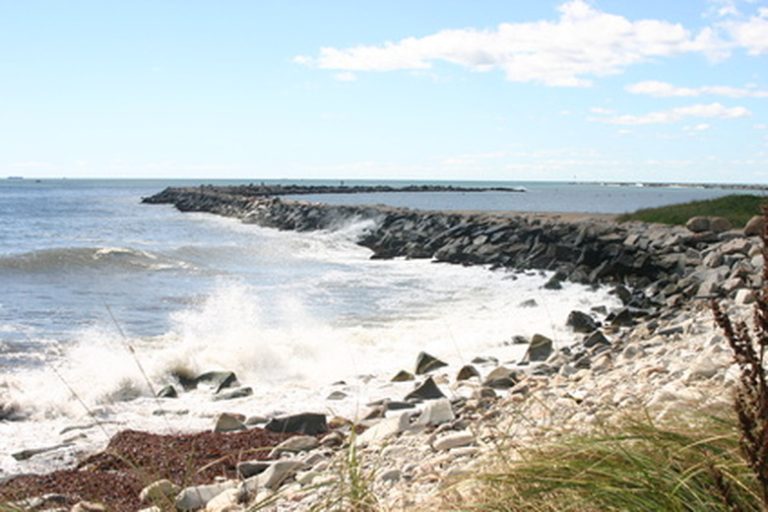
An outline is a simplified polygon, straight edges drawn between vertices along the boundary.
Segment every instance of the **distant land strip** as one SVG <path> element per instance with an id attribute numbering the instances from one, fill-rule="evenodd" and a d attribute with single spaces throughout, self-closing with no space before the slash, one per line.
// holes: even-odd
<path id="1" fill-rule="evenodd" d="M 386 185 L 354 185 L 348 186 L 343 184 L 337 185 L 274 185 L 261 183 L 257 184 L 222 186 L 215 186 L 216 192 L 226 194 L 250 197 L 264 197 L 296 195 L 335 194 L 418 192 L 505 192 L 527 192 L 524 187 L 467 187 L 448 185 L 411 185 L 399 187 Z M 214 189 L 213 185 L 201 185 L 200 189 Z"/>

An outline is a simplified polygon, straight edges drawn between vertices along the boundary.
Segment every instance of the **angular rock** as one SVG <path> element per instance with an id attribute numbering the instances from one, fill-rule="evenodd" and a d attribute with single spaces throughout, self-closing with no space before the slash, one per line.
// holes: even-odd
<path id="1" fill-rule="evenodd" d="M 271 419 L 265 426 L 265 429 L 273 432 L 288 433 L 293 433 L 311 435 L 315 435 L 327 432 L 328 428 L 325 415 L 316 413 L 304 413 L 300 414 L 292 415 Z"/>
<path id="2" fill-rule="evenodd" d="M 245 430 L 247 429 L 243 422 L 246 418 L 244 416 L 227 413 L 222 413 L 217 417 L 213 431 L 216 432 L 231 432 Z"/>
<path id="3" fill-rule="evenodd" d="M 411 373 L 407 371 L 403 370 L 400 370 L 391 380 L 391 382 L 399 382 L 410 381 L 415 380 L 415 376 Z"/>
<path id="4" fill-rule="evenodd" d="M 744 289 L 746 288 L 738 290 L 736 293 L 735 300 L 736 304 L 746 305 L 754 303 L 756 299 L 756 295 L 754 291 L 750 289 Z"/>
<path id="5" fill-rule="evenodd" d="M 553 350 L 553 344 L 552 340 L 540 334 L 535 334 L 532 339 L 525 357 L 525 359 L 531 362 L 544 361 L 550 356 Z"/>
<path id="6" fill-rule="evenodd" d="M 460 381 L 467 380 L 473 377 L 480 377 L 480 373 L 478 371 L 474 366 L 470 365 L 464 365 L 459 371 L 455 380 Z"/>
<path id="7" fill-rule="evenodd" d="M 412 427 L 409 419 L 413 416 L 413 412 L 408 411 L 400 414 L 383 419 L 369 428 L 364 432 L 356 437 L 355 444 L 360 445 L 368 445 L 382 442 Z"/>
<path id="8" fill-rule="evenodd" d="M 420 352 L 417 357 L 415 372 L 416 375 L 421 375 L 435 370 L 448 365 L 444 362 L 425 352 Z"/>
<path id="9" fill-rule="evenodd" d="M 724 243 L 720 248 L 720 252 L 724 255 L 740 254 L 747 255 L 751 248 L 751 243 L 747 240 L 743 238 L 737 238 Z"/>
<path id="10" fill-rule="evenodd" d="M 450 401 L 444 397 L 427 403 L 421 414 L 410 428 L 417 429 L 423 427 L 440 425 L 454 420 L 455 416 Z"/>
<path id="11" fill-rule="evenodd" d="M 412 400 L 420 401 L 421 400 L 430 400 L 444 398 L 445 396 L 431 377 L 429 377 L 403 398 L 407 401 Z"/>
<path id="12" fill-rule="evenodd" d="M 591 348 L 595 346 L 610 346 L 611 344 L 610 340 L 604 335 L 602 331 L 597 330 L 585 337 L 582 344 L 586 348 Z"/>
<path id="13" fill-rule="evenodd" d="M 518 304 L 518 307 L 523 308 L 530 308 L 539 306 L 535 299 L 530 298 L 532 299 L 529 299 L 525 300 Z"/>
<path id="14" fill-rule="evenodd" d="M 597 322 L 589 315 L 580 311 L 574 310 L 569 315 L 567 319 L 566 325 L 572 328 L 576 333 L 590 333 L 595 331 L 599 327 L 599 323 Z"/>

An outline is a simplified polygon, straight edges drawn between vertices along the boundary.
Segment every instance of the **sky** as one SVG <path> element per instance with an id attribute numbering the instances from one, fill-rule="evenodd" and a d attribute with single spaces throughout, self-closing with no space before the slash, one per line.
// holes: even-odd
<path id="1" fill-rule="evenodd" d="M 146 178 L 511 180 L 713 182 L 768 183 L 768 0 L 505 0 L 322 0 L 130 0 L 0 0 L 0 176 Z"/>

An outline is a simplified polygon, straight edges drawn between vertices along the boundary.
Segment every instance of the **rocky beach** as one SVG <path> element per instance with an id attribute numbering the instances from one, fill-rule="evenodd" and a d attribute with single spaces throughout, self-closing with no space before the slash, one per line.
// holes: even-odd
<path id="1" fill-rule="evenodd" d="M 241 399 L 258 391 L 229 371 L 191 375 L 178 373 L 174 384 L 158 391 L 158 415 L 171 413 L 174 396 L 204 389 L 222 406 L 208 433 L 170 434 L 124 431 L 112 438 L 105 452 L 84 455 L 75 467 L 43 475 L 14 476 L 0 484 L 0 495 L 9 508 L 27 510 L 251 510 L 342 510 L 350 494 L 365 488 L 368 498 L 383 510 L 444 510 L 472 502 L 481 487 L 476 478 L 494 466 L 501 446 L 510 451 L 573 431 L 585 431 L 618 419 L 629 411 L 643 410 L 659 421 L 681 411 L 704 412 L 728 409 L 734 378 L 727 342 L 715 327 L 707 300 L 716 298 L 734 318 L 746 318 L 760 286 L 764 254 L 760 241 L 761 219 L 755 218 L 743 229 L 733 229 L 723 218 L 692 218 L 686 227 L 616 222 L 609 217 L 424 211 L 381 206 L 330 205 L 280 197 L 284 195 L 340 193 L 339 187 L 279 190 L 257 186 L 170 188 L 143 200 L 149 204 L 171 204 L 181 211 L 211 213 L 270 228 L 303 232 L 338 229 L 351 222 L 369 221 L 357 243 L 371 250 L 373 259 L 429 259 L 436 263 L 486 266 L 515 277 L 547 271 L 546 290 L 557 290 L 569 282 L 610 289 L 620 308 L 597 303 L 572 311 L 566 322 L 571 335 L 568 341 L 554 341 L 541 333 L 528 337 L 509 333 L 510 358 L 473 354 L 470 363 L 439 359 L 414 347 L 413 358 L 392 375 L 404 392 L 370 404 L 360 418 L 332 416 L 311 411 L 275 417 L 240 408 Z M 81 431 L 99 429 L 96 419 L 62 433 L 62 444 Z M 33 448 L 13 455 L 20 458 L 40 456 Z M 346 383 L 338 381 L 336 393 L 346 395 Z M 525 308 L 546 307 L 527 298 Z"/>

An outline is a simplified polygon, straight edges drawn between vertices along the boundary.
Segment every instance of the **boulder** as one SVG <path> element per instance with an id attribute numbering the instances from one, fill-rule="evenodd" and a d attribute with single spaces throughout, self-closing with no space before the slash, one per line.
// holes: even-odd
<path id="1" fill-rule="evenodd" d="M 503 366 L 500 366 L 491 371 L 483 382 L 483 386 L 496 389 L 508 389 L 514 386 L 520 380 L 517 372 Z"/>
<path id="2" fill-rule="evenodd" d="M 709 222 L 709 229 L 715 233 L 722 233 L 731 229 L 732 225 L 728 219 L 721 217 L 710 217 Z"/>
<path id="3" fill-rule="evenodd" d="M 444 398 L 445 396 L 431 377 L 429 377 L 419 385 L 412 391 L 405 396 L 404 400 L 408 401 L 412 400 L 416 401 L 429 400 Z"/>
<path id="4" fill-rule="evenodd" d="M 764 216 L 760 215 L 756 215 L 751 218 L 746 224 L 744 228 L 744 234 L 747 236 L 761 236 L 764 231 L 766 222 Z"/>
<path id="5" fill-rule="evenodd" d="M 686 223 L 686 228 L 692 232 L 697 233 L 709 231 L 710 227 L 710 221 L 708 217 L 700 216 L 696 216 L 689 219 Z"/>
<path id="6" fill-rule="evenodd" d="M 412 427 L 410 418 L 415 414 L 411 411 L 407 411 L 394 416 L 387 417 L 379 421 L 357 437 L 355 441 L 355 445 L 368 445 L 382 442 Z"/>
<path id="7" fill-rule="evenodd" d="M 258 460 L 253 460 L 249 461 L 243 461 L 238 463 L 236 467 L 238 476 L 245 479 L 263 472 L 271 465 L 271 462 Z"/>
<path id="8" fill-rule="evenodd" d="M 415 372 L 416 375 L 426 374 L 439 368 L 447 366 L 447 363 L 444 362 L 425 352 L 420 352 L 417 357 Z"/>
<path id="9" fill-rule="evenodd" d="M 327 432 L 328 429 L 325 415 L 316 413 L 301 413 L 303 414 L 290 415 L 272 419 L 265 425 L 265 429 L 273 432 L 288 433 L 293 433 L 309 435 L 315 435 Z"/>
<path id="10" fill-rule="evenodd" d="M 751 244 L 748 239 L 740 238 L 735 238 L 724 243 L 720 248 L 720 252 L 724 255 L 740 254 L 747 255 L 751 248 Z"/>
<path id="11" fill-rule="evenodd" d="M 440 425 L 454 420 L 455 416 L 450 401 L 446 398 L 441 398 L 427 403 L 421 414 L 410 428 L 414 429 L 418 429 L 423 427 Z"/>
<path id="12" fill-rule="evenodd" d="M 238 503 L 240 496 L 240 490 L 236 488 L 229 489 L 221 493 L 209 501 L 206 505 L 205 512 L 233 512 L 246 510 Z"/>
<path id="13" fill-rule="evenodd" d="M 194 380 L 196 386 L 204 385 L 213 389 L 215 393 L 219 393 L 223 389 L 236 386 L 238 381 L 235 373 L 230 371 L 211 371 L 198 375 Z"/>
<path id="14" fill-rule="evenodd" d="M 591 348 L 597 346 L 610 346 L 611 344 L 610 340 L 599 330 L 595 330 L 595 331 L 585 337 L 583 341 L 583 346 L 586 348 Z"/>
<path id="15" fill-rule="evenodd" d="M 162 398 L 178 398 L 178 394 L 177 391 L 173 385 L 166 385 L 157 392 L 157 397 Z"/>
<path id="16" fill-rule="evenodd" d="M 572 328 L 576 333 L 590 333 L 595 331 L 600 325 L 589 315 L 580 311 L 574 310 L 569 315 L 567 319 L 566 325 Z"/>
<path id="17" fill-rule="evenodd" d="M 410 381 L 415 380 L 415 376 L 411 373 L 404 370 L 400 370 L 393 378 L 392 376 L 391 382 L 399 382 Z"/>
<path id="18" fill-rule="evenodd" d="M 245 417 L 243 415 L 226 413 L 222 413 L 217 417 L 213 431 L 216 432 L 231 432 L 244 430 L 247 428 L 244 424 Z"/>
<path id="19" fill-rule="evenodd" d="M 544 361 L 550 356 L 553 350 L 553 344 L 552 340 L 540 334 L 535 334 L 533 337 L 526 353 L 525 359 L 531 362 Z"/>
<path id="20" fill-rule="evenodd" d="M 470 365 L 464 365 L 459 371 L 455 380 L 460 381 L 467 380 L 473 377 L 480 377 L 480 373 L 478 371 L 474 366 Z"/>

